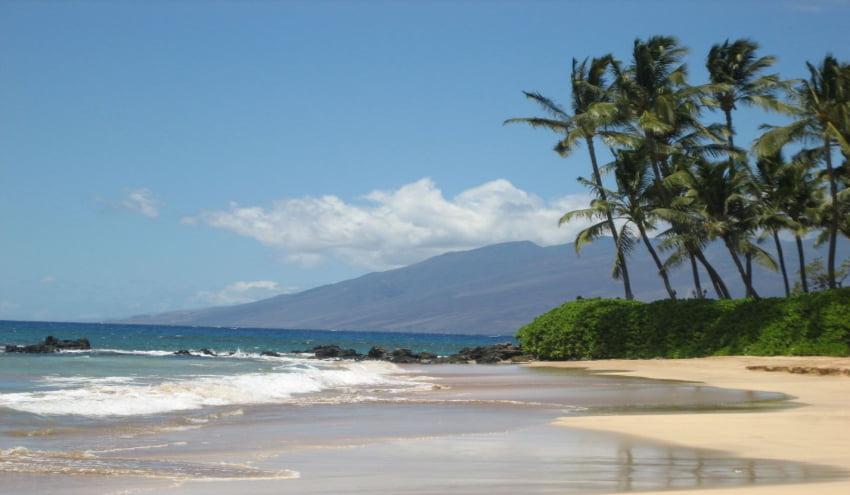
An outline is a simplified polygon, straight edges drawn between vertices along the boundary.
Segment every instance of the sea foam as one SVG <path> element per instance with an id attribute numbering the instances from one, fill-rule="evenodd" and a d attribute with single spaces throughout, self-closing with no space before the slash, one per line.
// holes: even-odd
<path id="1" fill-rule="evenodd" d="M 208 375 L 169 380 L 154 384 L 123 383 L 119 380 L 68 380 L 64 389 L 0 394 L 0 406 L 20 411 L 44 415 L 75 415 L 93 417 L 145 415 L 198 409 L 209 406 L 220 406 L 244 404 L 268 404 L 289 402 L 295 394 L 307 394 L 337 389 L 368 388 L 372 387 L 406 389 L 418 387 L 423 384 L 413 379 L 397 376 L 398 367 L 384 362 L 305 364 L 307 360 L 297 366 L 284 366 L 270 372 L 212 376 Z M 67 387 L 72 384 L 81 386 Z"/>

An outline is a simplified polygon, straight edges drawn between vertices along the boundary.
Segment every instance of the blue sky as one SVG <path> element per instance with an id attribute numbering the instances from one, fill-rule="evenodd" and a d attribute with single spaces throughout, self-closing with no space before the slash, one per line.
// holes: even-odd
<path id="1" fill-rule="evenodd" d="M 336 281 L 370 271 L 410 263 L 439 252 L 526 237 L 543 244 L 569 241 L 573 232 L 553 222 L 564 209 L 581 204 L 583 192 L 574 179 L 588 171 L 583 151 L 563 160 L 550 151 L 555 137 L 544 132 L 500 124 L 506 118 L 537 113 L 520 91 L 537 90 L 565 102 L 570 58 L 611 52 L 625 60 L 635 37 L 672 33 L 691 49 L 691 81 L 704 82 L 703 57 L 712 43 L 744 36 L 760 41 L 764 52 L 780 57 L 776 69 L 786 78 L 803 76 L 804 63 L 830 52 L 845 60 L 850 57 L 847 33 L 850 4 L 842 0 L 719 2 L 74 2 L 0 2 L 0 174 L 3 186 L 0 196 L 0 319 L 94 320 L 140 313 L 237 302 Z M 756 124 L 777 118 L 743 110 L 737 117 L 741 142 L 751 141 Z"/>

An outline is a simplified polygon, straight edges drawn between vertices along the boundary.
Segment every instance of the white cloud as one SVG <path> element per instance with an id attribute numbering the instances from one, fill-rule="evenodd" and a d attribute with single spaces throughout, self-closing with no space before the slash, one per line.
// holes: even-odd
<path id="1" fill-rule="evenodd" d="M 559 229 L 557 221 L 568 210 L 585 207 L 589 201 L 588 195 L 571 195 L 548 201 L 517 188 L 507 180 L 499 179 L 465 190 L 453 198 L 447 198 L 431 179 L 425 178 L 390 191 L 373 191 L 357 202 L 347 202 L 334 195 L 279 200 L 266 207 L 231 204 L 227 210 L 202 212 L 196 219 L 206 224 L 255 239 L 269 246 L 282 249 L 288 261 L 312 267 L 327 257 L 333 257 L 347 263 L 372 269 L 382 269 L 406 265 L 447 251 L 469 249 L 499 242 L 529 240 L 542 245 L 551 245 L 571 241 L 585 224 L 576 222 Z"/>
<path id="2" fill-rule="evenodd" d="M 140 188 L 127 191 L 126 197 L 119 202 L 119 206 L 131 211 L 141 214 L 149 218 L 158 218 L 160 203 L 149 189 L 145 188 Z"/>
<path id="3" fill-rule="evenodd" d="M 194 302 L 214 306 L 238 304 L 251 302 L 281 294 L 294 292 L 297 289 L 293 287 L 282 287 L 277 282 L 265 280 L 257 281 L 239 281 L 229 285 L 218 291 L 200 291 L 195 294 L 192 299 Z"/>

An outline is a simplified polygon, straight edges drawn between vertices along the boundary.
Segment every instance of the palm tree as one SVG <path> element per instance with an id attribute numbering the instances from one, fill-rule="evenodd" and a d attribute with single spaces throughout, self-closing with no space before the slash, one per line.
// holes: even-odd
<path id="1" fill-rule="evenodd" d="M 634 42 L 632 60 L 628 68 L 623 68 L 616 61 L 612 63 L 612 69 L 615 74 L 616 106 L 619 111 L 615 124 L 603 130 L 601 134 L 610 145 L 621 149 L 640 150 L 646 157 L 653 173 L 657 195 L 662 206 L 669 207 L 674 194 L 664 185 L 664 179 L 672 170 L 672 158 L 687 148 L 700 148 L 704 151 L 711 151 L 717 144 L 697 145 L 700 139 L 713 134 L 699 122 L 699 112 L 705 98 L 714 89 L 712 85 L 692 86 L 687 85 L 687 68 L 683 61 L 687 49 L 681 46 L 675 38 L 667 36 L 654 36 L 645 41 L 638 39 Z M 704 255 L 700 246 L 686 242 L 689 256 L 694 257 L 704 266 L 718 292 L 729 292 L 722 289 L 725 285 Z M 673 230 L 682 230 L 683 226 L 673 224 Z M 695 277 L 695 287 L 699 290 L 699 280 Z"/>
<path id="2" fill-rule="evenodd" d="M 573 58 L 571 76 L 572 116 L 552 100 L 537 93 L 524 92 L 525 96 L 539 104 L 551 117 L 541 117 L 507 119 L 505 123 L 523 123 L 536 127 L 542 127 L 563 134 L 564 138 L 556 144 L 555 149 L 561 156 L 567 156 L 580 142 L 584 142 L 587 147 L 593 171 L 594 186 L 600 196 L 601 204 L 606 204 L 606 191 L 603 185 L 594 144 L 594 137 L 598 134 L 599 128 L 611 119 L 611 113 L 614 108 L 610 103 L 610 94 L 605 78 L 605 74 L 612 60 L 610 55 L 580 62 Z M 611 213 L 605 215 L 605 224 L 613 239 L 617 252 L 617 269 L 615 274 L 622 278 L 626 300 L 630 300 L 634 298 L 630 282 L 626 259 L 621 249 L 622 244 Z"/>
<path id="3" fill-rule="evenodd" d="M 819 66 L 807 63 L 810 75 L 808 79 L 801 82 L 790 94 L 796 106 L 793 111 L 794 121 L 786 126 L 770 127 L 756 142 L 756 149 L 759 154 L 766 155 L 774 153 L 787 143 L 796 142 L 807 144 L 817 143 L 815 150 L 819 150 L 820 159 L 825 163 L 829 187 L 830 202 L 828 214 L 826 218 L 826 230 L 829 242 L 827 268 L 830 288 L 836 288 L 835 263 L 837 236 L 841 222 L 841 208 L 839 200 L 839 179 L 833 166 L 832 148 L 837 144 L 841 144 L 843 136 L 839 129 L 847 119 L 847 108 L 850 103 L 850 70 L 846 64 L 842 66 L 833 56 L 827 55 Z"/>
<path id="4" fill-rule="evenodd" d="M 796 161 L 789 165 L 779 177 L 779 195 L 782 199 L 782 209 L 792 223 L 798 257 L 801 285 L 804 292 L 809 291 L 806 273 L 806 264 L 804 248 L 802 238 L 813 226 L 818 224 L 823 204 L 823 190 L 817 178 L 812 172 L 813 166 L 811 162 L 801 160 L 799 155 Z"/>
<path id="5" fill-rule="evenodd" d="M 724 113 L 726 125 L 727 138 L 730 150 L 734 150 L 734 131 L 732 112 L 741 104 L 747 106 L 758 106 L 765 109 L 784 112 L 789 109 L 776 97 L 777 89 L 784 86 L 776 74 L 758 75 L 775 63 L 775 58 L 771 56 L 758 57 L 756 53 L 759 47 L 756 42 L 746 39 L 740 39 L 730 43 L 728 39 L 722 44 L 716 44 L 710 49 L 706 64 L 711 82 L 715 85 L 714 97 L 720 110 Z"/>
<path id="6" fill-rule="evenodd" d="M 728 39 L 722 44 L 716 44 L 710 49 L 706 63 L 711 82 L 717 86 L 714 95 L 718 108 L 725 114 L 725 129 L 730 153 L 729 160 L 734 164 L 734 130 L 732 114 L 739 104 L 749 106 L 756 105 L 768 110 L 786 110 L 785 106 L 776 97 L 776 92 L 781 84 L 777 75 L 761 75 L 759 74 L 774 64 L 775 58 L 771 56 L 757 57 L 758 44 L 748 39 L 740 39 L 730 43 Z M 745 252 L 747 277 L 752 281 L 752 256 Z M 748 168 L 748 163 L 743 165 Z"/>
<path id="7" fill-rule="evenodd" d="M 786 297 L 790 295 L 791 289 L 789 282 L 782 245 L 779 238 L 779 232 L 784 229 L 789 228 L 793 223 L 783 211 L 783 205 L 788 199 L 783 195 L 788 192 L 782 185 L 783 176 L 787 175 L 787 166 L 780 151 L 772 156 L 761 157 L 757 161 L 752 183 L 754 196 L 761 209 L 761 216 L 757 222 L 763 229 L 763 236 L 769 234 L 773 238 L 783 280 Z"/>
<path id="8" fill-rule="evenodd" d="M 674 184 L 680 184 L 688 190 L 683 196 L 676 198 L 673 209 L 663 209 L 656 211 L 660 216 L 671 221 L 694 226 L 704 230 L 706 238 L 722 240 L 730 254 L 742 280 L 748 297 L 759 298 L 758 294 L 747 276 L 745 267 L 740 258 L 739 253 L 749 253 L 762 264 L 772 269 L 777 268 L 771 256 L 750 240 L 752 232 L 757 226 L 758 210 L 747 194 L 749 179 L 746 173 L 726 162 L 715 163 L 704 159 L 698 159 L 692 167 L 680 169 L 667 180 Z"/>
<path id="9" fill-rule="evenodd" d="M 628 247 L 633 244 L 634 235 L 631 229 L 632 224 L 637 230 L 639 235 L 655 264 L 670 299 L 676 300 L 676 292 L 670 283 L 667 268 L 661 260 L 648 235 L 648 231 L 655 230 L 655 220 L 651 214 L 654 199 L 653 182 L 647 171 L 644 160 L 635 152 L 620 151 L 616 153 L 614 161 L 606 167 L 614 171 L 618 191 L 597 191 L 594 183 L 583 179 L 579 180 L 595 191 L 600 199 L 592 202 L 589 208 L 567 212 L 559 222 L 564 223 L 578 217 L 589 219 L 605 218 L 606 214 L 610 213 L 614 215 L 614 219 L 622 222 L 621 239 L 628 239 Z M 600 224 L 595 224 L 581 231 L 576 238 L 575 245 L 577 252 L 587 243 L 597 237 Z"/>

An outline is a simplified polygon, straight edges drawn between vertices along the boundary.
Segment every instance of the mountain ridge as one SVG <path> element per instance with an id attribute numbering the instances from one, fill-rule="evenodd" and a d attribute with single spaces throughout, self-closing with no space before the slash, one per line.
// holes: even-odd
<path id="1" fill-rule="evenodd" d="M 527 240 L 490 245 L 470 250 L 444 253 L 405 267 L 365 274 L 358 277 L 302 291 L 244 304 L 134 316 L 116 321 L 121 323 L 346 330 L 455 333 L 499 335 L 512 333 L 539 314 L 576 297 L 620 297 L 623 285 L 609 276 L 614 254 L 611 243 L 596 243 L 587 247 L 577 257 L 572 244 L 541 247 Z M 664 298 L 666 294 L 649 255 L 641 249 L 628 260 L 633 288 L 638 299 L 648 300 Z M 743 297 L 743 289 L 728 253 L 718 243 L 706 249 L 706 254 L 736 297 Z M 754 273 L 756 288 L 762 296 L 783 294 L 781 276 L 757 266 Z M 671 282 L 681 297 L 690 297 L 692 286 L 691 271 L 683 266 L 671 273 Z M 796 247 L 789 241 L 783 247 L 792 285 L 797 266 Z M 814 248 L 810 240 L 806 245 L 807 261 L 823 255 L 824 248 Z M 707 275 L 701 270 L 703 288 L 712 289 Z M 841 243 L 841 258 L 848 257 L 848 247 Z"/>

